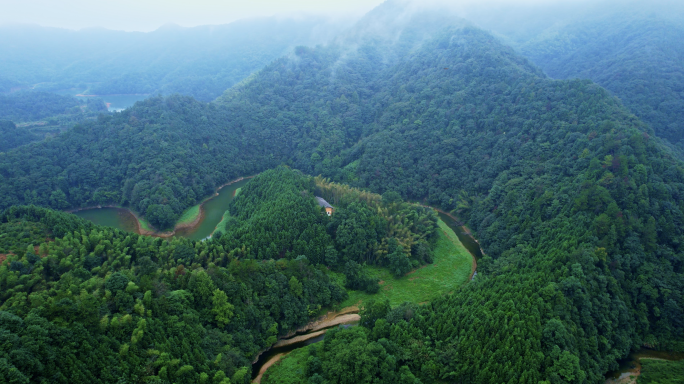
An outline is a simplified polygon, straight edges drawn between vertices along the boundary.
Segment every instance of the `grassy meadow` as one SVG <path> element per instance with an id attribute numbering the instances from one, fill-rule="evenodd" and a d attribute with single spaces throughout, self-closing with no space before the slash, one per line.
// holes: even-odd
<path id="1" fill-rule="evenodd" d="M 294 350 L 285 356 L 284 356 L 277 362 L 267 370 L 261 380 L 261 384 L 306 384 L 308 380 L 305 375 L 306 371 L 306 361 L 308 357 L 308 349 L 311 346 L 307 346 Z"/>
<path id="2" fill-rule="evenodd" d="M 467 282 L 470 276 L 473 261 L 471 255 L 466 248 L 462 245 L 457 236 L 443 221 L 439 220 L 438 236 L 434 253 L 434 260 L 433 264 L 426 265 L 402 277 L 398 278 L 393 275 L 385 268 L 374 266 L 365 266 L 369 273 L 381 280 L 381 288 L 379 292 L 371 295 L 360 291 L 348 291 L 349 297 L 340 307 L 344 307 L 354 305 L 369 299 L 381 299 L 388 298 L 392 307 L 405 302 L 423 303 L 438 295 L 450 293 Z M 345 278 L 340 273 L 339 278 Z"/>
<path id="3" fill-rule="evenodd" d="M 684 384 L 684 360 L 676 361 L 672 361 L 656 359 L 640 358 L 642 369 L 637 381 L 638 384 Z"/>
<path id="4" fill-rule="evenodd" d="M 200 214 L 200 205 L 202 204 L 198 204 L 187 209 L 181 216 L 178 220 L 176 224 L 177 225 L 188 224 L 194 222 Z"/>
<path id="5" fill-rule="evenodd" d="M 443 221 L 439 220 L 438 236 L 434 253 L 434 260 L 433 264 L 426 265 L 400 278 L 396 278 L 385 268 L 370 266 L 365 267 L 371 274 L 381 280 L 381 291 L 373 295 L 358 291 L 348 290 L 349 298 L 339 306 L 343 307 L 359 304 L 369 299 L 389 299 L 391 305 L 395 306 L 405 302 L 424 303 L 429 301 L 436 296 L 452 292 L 468 282 L 472 268 L 472 256 L 462 244 L 453 230 L 446 225 Z M 306 384 L 305 372 L 309 346 L 292 351 L 268 369 L 261 380 L 261 384 Z M 334 273 L 332 274 L 342 282 L 345 275 Z"/>

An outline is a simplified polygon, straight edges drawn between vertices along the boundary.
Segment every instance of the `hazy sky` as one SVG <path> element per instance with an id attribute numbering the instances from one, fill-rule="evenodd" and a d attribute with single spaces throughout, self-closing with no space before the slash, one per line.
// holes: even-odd
<path id="1" fill-rule="evenodd" d="M 145 31 L 153 30 L 166 23 L 173 23 L 185 26 L 192 26 L 212 24 L 225 24 L 238 19 L 259 16 L 269 16 L 279 14 L 311 13 L 316 14 L 363 14 L 384 1 L 382 0 L 0 0 L 0 24 L 13 23 L 27 23 L 74 29 L 89 27 L 104 27 L 109 29 Z"/>
<path id="2" fill-rule="evenodd" d="M 345 17 L 352 16 L 360 16 L 383 2 L 385 0 L 0 0 L 0 25 L 10 23 L 24 23 L 73 29 L 95 27 L 131 31 L 150 31 L 168 23 L 173 23 L 188 27 L 211 24 L 226 24 L 239 19 L 254 17 L 279 15 L 290 16 L 300 14 L 322 14 Z M 597 3 L 613 3 L 617 8 L 624 7 L 632 8 L 634 3 L 648 4 L 653 2 L 664 3 L 682 3 L 682 0 L 397 0 L 410 1 L 420 6 L 438 3 L 459 9 L 475 8 L 480 12 L 496 14 L 497 10 L 539 7 L 543 8 L 561 6 L 573 11 Z"/>

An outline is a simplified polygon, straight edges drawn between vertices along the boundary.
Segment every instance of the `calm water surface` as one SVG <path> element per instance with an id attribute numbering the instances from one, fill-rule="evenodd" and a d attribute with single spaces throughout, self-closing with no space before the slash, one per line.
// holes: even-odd
<path id="1" fill-rule="evenodd" d="M 121 95 L 99 95 L 96 97 L 102 98 L 104 102 L 108 104 L 108 110 L 111 112 L 118 112 L 132 106 L 135 102 L 143 100 L 149 97 L 149 95 L 129 94 L 123 94 Z"/>
<path id="2" fill-rule="evenodd" d="M 443 221 L 454 231 L 461 242 L 468 251 L 478 260 L 483 256 L 481 248 L 478 242 L 470 235 L 465 232 L 463 227 L 450 217 L 442 212 L 438 212 L 438 217 Z"/>
<path id="3" fill-rule="evenodd" d="M 250 179 L 246 179 L 224 187 L 218 191 L 218 195 L 203 204 L 204 218 L 198 226 L 191 230 L 181 230 L 177 231 L 175 236 L 185 237 L 194 240 L 201 240 L 207 238 L 211 235 L 222 218 L 230 203 L 234 197 L 235 190 L 245 185 Z M 137 232 L 137 225 L 135 217 L 126 209 L 110 208 L 96 208 L 75 212 L 76 215 L 100 225 L 112 227 L 131 232 Z"/>
<path id="4" fill-rule="evenodd" d="M 93 222 L 94 223 L 99 225 L 111 227 L 131 232 L 137 232 L 137 223 L 135 218 L 127 209 L 113 208 L 97 208 L 95 209 L 91 209 L 74 212 L 75 215 Z"/>
<path id="5" fill-rule="evenodd" d="M 229 203 L 233 200 L 234 196 L 235 190 L 245 185 L 250 179 L 246 179 L 224 187 L 220 189 L 217 196 L 208 201 L 203 205 L 204 211 L 204 218 L 200 224 L 193 230 L 187 231 L 181 230 L 177 231 L 176 236 L 180 236 L 196 240 L 204 239 L 210 236 L 213 232 L 218 224 L 222 219 L 224 212 L 228 209 Z"/>

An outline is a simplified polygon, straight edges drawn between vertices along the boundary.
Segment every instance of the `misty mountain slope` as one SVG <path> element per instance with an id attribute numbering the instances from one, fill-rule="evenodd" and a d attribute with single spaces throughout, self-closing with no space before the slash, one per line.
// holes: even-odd
<path id="1" fill-rule="evenodd" d="M 110 202 L 130 204 L 158 225 L 167 225 L 219 183 L 284 163 L 308 173 L 319 174 L 379 192 L 390 190 L 454 211 L 474 229 L 488 256 L 478 262 L 478 279 L 452 294 L 405 313 L 380 311 L 369 314 L 370 331 L 339 331 L 349 341 L 330 345 L 315 357 L 321 362 L 306 371 L 312 382 L 324 380 L 354 382 L 387 378 L 380 369 L 399 371 L 407 382 L 441 382 L 598 383 L 617 360 L 644 343 L 670 349 L 684 349 L 684 274 L 683 226 L 684 167 L 651 131 L 606 90 L 588 80 L 550 80 L 523 58 L 485 32 L 456 23 L 456 27 L 445 27 L 424 39 L 419 28 L 413 33 L 391 34 L 393 43 L 378 34 L 364 35 L 352 46 L 340 41 L 327 47 L 297 48 L 293 55 L 277 60 L 209 106 L 184 97 L 155 98 L 97 122 L 84 124 L 49 142 L 32 146 L 29 160 L 18 150 L 0 157 L 0 206 L 31 202 L 60 208 Z M 393 364 L 366 366 L 355 360 L 364 350 L 391 355 Z M 374 11 L 375 17 L 392 12 L 397 3 L 387 3 Z"/>
<path id="2" fill-rule="evenodd" d="M 106 112 L 106 107 L 102 100 L 98 98 L 82 100 L 73 97 L 44 92 L 16 92 L 8 95 L 0 95 L 0 119 L 11 120 L 17 122 L 25 122 L 38 120 L 59 115 L 95 114 L 101 112 Z"/>
<path id="3" fill-rule="evenodd" d="M 18 127 L 11 121 L 0 121 L 0 153 L 40 139 L 38 136 L 33 134 L 24 128 Z"/>
<path id="4" fill-rule="evenodd" d="M 684 136 L 684 29 L 680 26 L 657 17 L 634 17 L 620 14 L 593 20 L 574 23 L 530 41 L 520 48 L 523 54 L 538 65 L 550 76 L 556 78 L 588 78 L 603 86 L 619 97 L 632 112 L 651 125 L 658 136 L 665 138 L 674 144 L 680 143 Z"/>
<path id="5" fill-rule="evenodd" d="M 615 366 L 615 359 L 647 341 L 665 348 L 682 348 L 684 296 L 650 297 L 638 292 L 684 287 L 681 241 L 683 165 L 659 141 L 649 137 L 650 129 L 630 113 L 604 89 L 588 81 L 556 81 L 543 78 L 535 68 L 484 33 L 471 29 L 446 32 L 394 66 L 378 70 L 366 81 L 354 71 L 367 60 L 361 53 L 356 59 L 335 61 L 334 77 L 323 52 L 301 50 L 296 57 L 274 63 L 242 88 L 229 91 L 224 101 L 240 125 L 257 127 L 287 116 L 289 123 L 305 127 L 293 166 L 379 191 L 395 190 L 407 196 L 457 211 L 475 229 L 488 255 L 478 266 L 486 279 L 415 314 L 409 325 L 377 325 L 367 343 L 406 331 L 411 337 L 390 336 L 391 345 L 409 356 L 404 361 L 426 383 L 446 378 L 476 382 L 602 382 L 604 373 Z M 325 364 L 356 373 L 353 362 L 337 362 L 333 355 L 316 355 Z M 413 344 L 437 339 L 443 344 L 414 352 Z M 519 318 L 518 326 L 505 323 L 511 310 Z M 335 382 L 332 369 L 313 373 Z M 424 359 L 422 352 L 458 358 Z M 491 356 L 508 363 L 507 368 L 491 361 Z M 304 148 L 318 144 L 311 156 Z M 490 340 L 488 331 L 497 335 L 498 342 Z M 345 88 L 350 82 L 363 87 Z"/>
<path id="6" fill-rule="evenodd" d="M 90 93 L 99 94 L 164 93 L 182 93 L 207 101 L 214 99 L 226 89 L 298 45 L 323 43 L 334 36 L 345 25 L 318 18 L 284 19 L 265 18 L 237 21 L 226 25 L 185 28 L 168 24 L 151 33 L 114 31 L 99 29 L 86 29 L 78 31 L 28 26 L 0 26 L 0 71 L 7 79 L 1 82 L 16 87 L 20 85 L 27 87 L 35 85 L 42 90 L 56 90 L 70 88 L 88 89 Z"/>

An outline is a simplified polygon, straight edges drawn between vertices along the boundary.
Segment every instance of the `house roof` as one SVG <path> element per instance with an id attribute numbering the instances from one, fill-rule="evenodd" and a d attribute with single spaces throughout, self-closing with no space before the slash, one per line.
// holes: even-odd
<path id="1" fill-rule="evenodd" d="M 319 206 L 327 208 L 333 208 L 328 202 L 321 197 L 315 196 L 317 197 L 315 197 Z"/>

